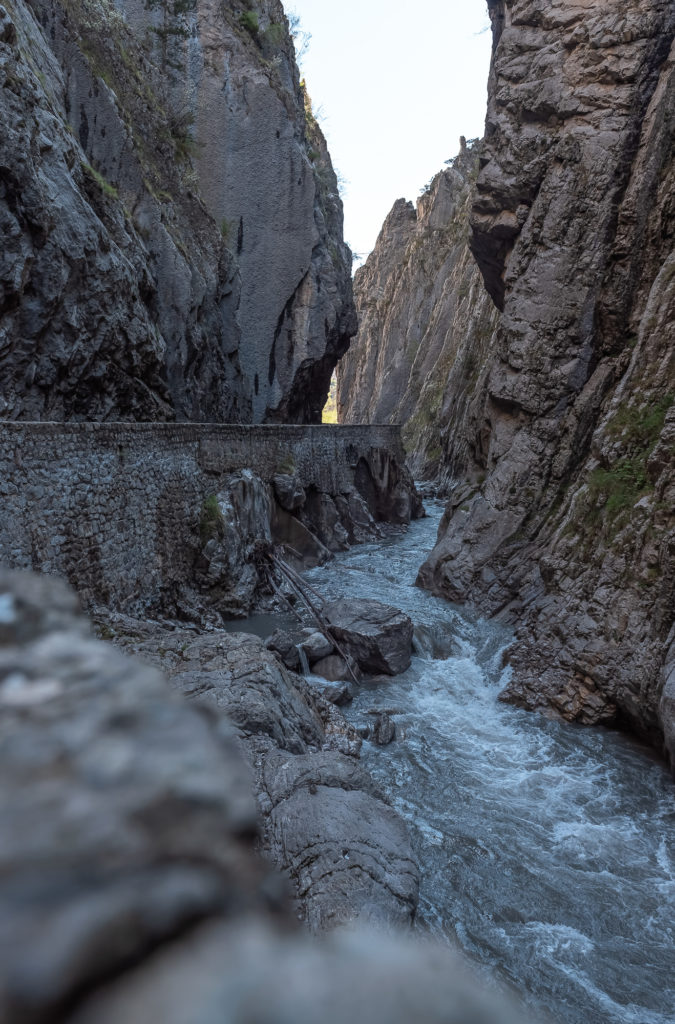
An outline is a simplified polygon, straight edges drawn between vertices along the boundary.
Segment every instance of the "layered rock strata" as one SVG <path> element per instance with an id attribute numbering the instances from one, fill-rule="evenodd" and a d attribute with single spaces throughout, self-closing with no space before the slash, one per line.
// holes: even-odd
<path id="1" fill-rule="evenodd" d="M 350 277 L 351 256 L 342 239 L 342 209 L 328 152 L 300 82 L 283 6 L 274 0 L 250 8 L 237 0 L 129 3 L 34 0 L 8 0 L 0 15 L 0 222 L 6 243 L 0 256 L 0 418 L 19 419 L 250 421 L 274 420 L 319 421 L 333 366 L 355 330 Z"/>
<path id="2" fill-rule="evenodd" d="M 371 256 L 355 276 L 355 299 L 359 316 L 359 333 L 337 369 L 339 420 L 344 423 L 401 423 L 410 466 L 417 479 L 434 479 L 441 484 L 457 475 L 477 473 L 473 456 L 478 412 L 473 401 L 477 381 L 488 354 L 498 318 L 468 246 L 472 186 L 479 168 L 475 146 L 461 141 L 461 152 L 433 180 L 415 205 L 398 199 L 386 220 Z"/>
<path id="3" fill-rule="evenodd" d="M 480 456 L 486 478 L 473 494 L 460 487 L 449 505 L 436 548 L 420 573 L 421 583 L 454 600 L 473 600 L 491 614 L 500 613 L 519 623 L 507 700 L 575 721 L 621 723 L 675 753 L 672 690 L 675 529 L 675 406 L 675 286 L 673 238 L 675 71 L 673 5 L 659 0 L 593 3 L 490 0 L 494 44 L 485 139 L 472 214 L 472 249 L 501 316 L 496 344 L 488 359 L 481 401 Z"/>

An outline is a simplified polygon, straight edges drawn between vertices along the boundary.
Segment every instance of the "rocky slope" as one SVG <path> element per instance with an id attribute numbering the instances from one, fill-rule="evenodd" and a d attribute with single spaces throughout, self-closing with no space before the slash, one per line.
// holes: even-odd
<path id="1" fill-rule="evenodd" d="M 415 206 L 399 199 L 386 219 L 373 252 L 355 277 L 355 297 L 359 318 L 359 332 L 347 355 L 338 364 L 339 420 L 346 423 L 401 423 L 411 468 L 418 480 L 464 474 L 476 465 L 471 451 L 476 431 L 472 396 L 496 326 L 497 315 L 468 247 L 472 187 L 479 167 L 475 149 L 462 139 L 459 156 L 434 178 Z"/>
<path id="2" fill-rule="evenodd" d="M 250 6 L 234 0 L 224 4 L 204 0 L 84 3 L 79 0 L 8 0 L 0 15 L 0 222 L 5 243 L 0 258 L 0 417 L 20 419 L 318 420 L 333 368 L 355 328 L 350 279 L 350 255 L 342 240 L 342 211 L 330 159 L 299 80 L 287 20 L 277 0 Z"/>
<path id="3" fill-rule="evenodd" d="M 675 380 L 674 126 L 675 106 L 674 7 L 665 0 L 578 2 L 574 0 L 489 0 L 494 39 L 486 133 L 472 215 L 472 247 L 489 290 L 501 312 L 497 341 L 487 361 L 485 387 L 478 386 L 481 409 L 480 452 L 486 478 L 470 497 L 461 487 L 450 503 L 437 546 L 420 573 L 421 583 L 454 600 L 476 600 L 485 610 L 507 616 L 519 624 L 506 700 L 575 721 L 621 723 L 669 749 L 675 762 L 675 517 Z"/>

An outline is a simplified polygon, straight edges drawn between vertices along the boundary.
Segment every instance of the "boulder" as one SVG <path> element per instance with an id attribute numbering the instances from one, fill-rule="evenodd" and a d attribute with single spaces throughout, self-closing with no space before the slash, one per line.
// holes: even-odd
<path id="1" fill-rule="evenodd" d="M 331 703 L 338 707 L 344 706 L 353 700 L 353 694 L 351 686 L 348 682 L 339 682 L 334 685 L 326 687 L 322 690 L 323 696 Z"/>
<path id="2" fill-rule="evenodd" d="M 321 633 L 317 631 L 313 631 L 302 640 L 301 645 L 307 656 L 308 660 L 311 665 L 328 658 L 334 651 L 334 644 Z"/>
<path id="3" fill-rule="evenodd" d="M 326 606 L 324 613 L 331 626 L 336 639 L 345 653 L 352 656 L 363 671 L 396 676 L 410 666 L 413 634 L 413 624 L 410 618 L 398 609 L 373 600 L 363 599 L 341 599 Z"/>
<path id="4" fill-rule="evenodd" d="M 304 489 L 298 477 L 294 474 L 276 474 L 273 478 L 274 493 L 277 501 L 282 508 L 288 512 L 293 512 L 299 509 L 305 504 L 306 494 Z"/>
<path id="5" fill-rule="evenodd" d="M 301 758 L 303 769 L 303 782 L 273 808 L 268 821 L 268 839 L 274 860 L 285 858 L 292 876 L 297 879 L 299 891 L 306 894 L 307 923 L 312 931 L 319 931 L 345 924 L 357 918 L 386 926 L 407 925 L 412 921 L 417 900 L 418 874 L 405 825 L 389 806 L 351 780 L 352 767 L 345 758 L 347 774 L 344 782 L 336 774 L 337 763 L 334 756 L 329 762 L 331 778 L 324 783 L 321 770 L 317 771 L 312 782 L 311 757 Z"/>
<path id="6" fill-rule="evenodd" d="M 265 647 L 274 653 L 284 665 L 292 671 L 298 671 L 300 668 L 300 657 L 296 641 L 291 634 L 287 633 L 283 630 L 277 629 L 266 641 Z"/>
<path id="7" fill-rule="evenodd" d="M 314 674 L 318 675 L 330 682 L 338 682 L 351 678 L 350 666 L 341 655 L 333 654 L 318 661 L 312 666 Z M 358 677 L 358 665 L 351 658 L 351 668 Z"/>
<path id="8" fill-rule="evenodd" d="M 392 718 L 385 712 L 381 712 L 376 717 L 371 732 L 370 738 L 379 746 L 385 746 L 391 743 L 396 737 L 396 726 Z"/>

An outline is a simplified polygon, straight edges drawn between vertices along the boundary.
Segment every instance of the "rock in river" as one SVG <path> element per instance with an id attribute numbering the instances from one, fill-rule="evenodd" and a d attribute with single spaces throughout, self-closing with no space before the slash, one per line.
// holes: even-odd
<path id="1" fill-rule="evenodd" d="M 363 599 L 344 599 L 330 603 L 324 610 L 327 619 L 331 625 L 333 633 L 343 651 L 354 658 L 362 670 L 371 673 L 399 674 L 409 667 L 411 659 L 413 628 L 412 620 L 398 609 L 373 600 Z"/>

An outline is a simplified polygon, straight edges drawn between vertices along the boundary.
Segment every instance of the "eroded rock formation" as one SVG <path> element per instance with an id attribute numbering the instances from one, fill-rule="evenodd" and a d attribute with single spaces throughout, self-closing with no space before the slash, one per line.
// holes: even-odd
<path id="1" fill-rule="evenodd" d="M 206 0 L 83 3 L 79 0 L 8 0 L 0 16 L 0 221 L 4 242 L 0 260 L 0 417 L 12 419 L 174 419 L 200 421 L 318 421 L 334 364 L 355 331 L 350 275 L 351 256 L 342 239 L 342 209 L 328 152 L 299 78 L 283 6 L 275 0 L 249 4 Z"/>
<path id="2" fill-rule="evenodd" d="M 673 248 L 675 61 L 673 50 L 675 10 L 668 0 L 577 2 L 573 0 L 490 0 L 494 45 L 485 140 L 472 215 L 472 247 L 491 295 L 502 312 L 496 344 L 487 362 L 477 451 L 487 477 L 470 498 L 460 489 L 449 505 L 438 544 L 419 575 L 423 584 L 453 600 L 473 600 L 520 623 L 505 699 L 579 722 L 621 722 L 675 753 L 672 689 L 675 552 L 675 405 L 675 255 Z"/>
<path id="3" fill-rule="evenodd" d="M 355 296 L 359 317 L 359 332 L 346 356 L 338 363 L 339 419 L 345 423 L 401 423 L 411 469 L 417 479 L 447 479 L 460 474 L 476 473 L 473 452 L 476 430 L 476 411 L 473 401 L 477 380 L 486 360 L 498 318 L 468 246 L 471 192 L 479 166 L 475 148 L 462 140 L 460 154 L 434 178 L 415 206 L 398 199 L 386 220 L 371 256 L 355 276 Z"/>

